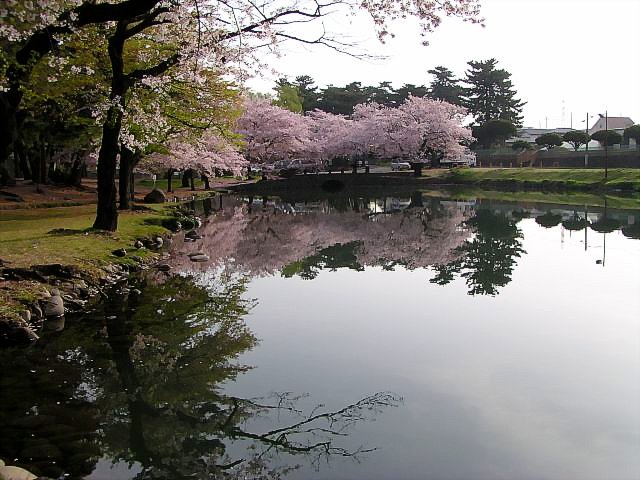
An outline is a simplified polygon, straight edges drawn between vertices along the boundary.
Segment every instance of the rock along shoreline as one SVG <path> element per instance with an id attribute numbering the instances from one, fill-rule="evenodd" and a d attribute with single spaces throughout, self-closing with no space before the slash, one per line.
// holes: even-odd
<path id="1" fill-rule="evenodd" d="M 182 230 L 192 231 L 201 225 L 201 219 L 191 210 L 179 208 L 161 223 L 167 230 L 165 234 L 135 240 L 129 250 L 122 248 L 110 252 L 114 261 L 100 267 L 98 275 L 91 275 L 74 265 L 50 264 L 33 265 L 28 268 L 17 268 L 5 266 L 0 263 L 0 281 L 11 286 L 23 286 L 29 290 L 28 299 L 24 294 L 17 302 L 21 308 L 12 315 L 0 315 L 0 348 L 10 346 L 27 345 L 39 340 L 39 333 L 43 328 L 45 321 L 50 324 L 63 323 L 65 314 L 75 314 L 89 311 L 106 298 L 106 291 L 113 285 L 127 280 L 132 274 L 153 268 L 166 272 L 170 270 L 170 266 L 162 262 L 162 250 L 166 245 L 171 243 L 175 234 Z M 142 256 L 135 253 L 153 251 L 153 255 Z M 129 259 L 129 263 L 120 263 L 123 258 Z"/>

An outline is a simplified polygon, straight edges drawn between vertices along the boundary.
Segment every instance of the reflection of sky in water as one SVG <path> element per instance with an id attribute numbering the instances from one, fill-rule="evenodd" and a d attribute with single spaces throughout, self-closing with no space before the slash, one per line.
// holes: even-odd
<path id="1" fill-rule="evenodd" d="M 134 289 L 116 289 L 96 311 L 44 330 L 41 341 L 16 355 L 8 350 L 1 363 L 6 367 L 0 381 L 0 453 L 22 458 L 56 477 L 58 471 L 96 479 L 208 477 L 206 461 L 221 466 L 223 450 L 230 460 L 244 459 L 241 469 L 264 450 L 254 435 L 300 421 L 280 410 L 251 408 L 243 399 L 268 396 L 272 392 L 310 393 L 296 404 L 307 412 L 323 402 L 322 412 L 340 409 L 374 392 L 392 391 L 404 397 L 403 405 L 366 416 L 374 422 L 357 422 L 347 436 L 331 437 L 332 461 L 315 472 L 307 458 L 284 455 L 264 462 L 269 468 L 300 463 L 304 467 L 285 478 L 388 479 L 640 479 L 640 328 L 637 272 L 640 265 L 640 241 L 623 237 L 637 234 L 638 212 L 609 209 L 609 222 L 601 222 L 603 208 L 588 207 L 591 228 L 585 231 L 582 208 L 525 203 L 440 201 L 412 195 L 410 200 L 358 201 L 347 199 L 299 203 L 305 213 L 275 213 L 273 199 L 266 208 L 254 199 L 253 214 L 243 202 L 226 198 L 224 208 L 203 225 L 201 241 L 184 243 L 178 235 L 170 247 L 175 272 L 192 271 L 196 276 L 169 276 L 154 270 Z M 363 456 L 360 464 L 336 454 L 338 447 L 350 453 L 361 447 L 379 447 L 379 451 Z M 206 251 L 211 261 L 194 264 L 185 254 L 197 249 Z M 249 419 L 246 423 L 233 413 L 237 400 Z M 234 379 L 243 370 L 235 361 L 257 367 Z M 306 433 L 289 440 L 314 442 Z M 254 333 L 262 340 L 253 351 Z M 258 402 L 273 405 L 277 396 Z"/>
<path id="2" fill-rule="evenodd" d="M 258 366 L 227 388 L 234 394 L 249 396 L 272 391 L 306 392 L 333 408 L 372 392 L 389 389 L 405 397 L 404 406 L 386 411 L 372 423 L 359 425 L 347 443 L 381 447 L 361 464 L 337 460 L 317 473 L 305 470 L 292 474 L 292 478 L 570 479 L 640 479 L 640 290 L 637 274 L 640 263 L 640 242 L 627 239 L 618 231 L 606 235 L 606 267 L 595 262 L 603 258 L 604 235 L 588 230 L 588 250 L 584 251 L 584 233 L 541 228 L 530 218 L 518 223 L 524 234 L 524 253 L 513 270 L 513 281 L 500 289 L 498 296 L 469 296 L 463 278 L 444 286 L 431 284 L 429 270 L 367 268 L 364 273 L 351 270 L 323 271 L 312 281 L 276 276 L 254 279 L 246 296 L 260 299 L 247 322 L 262 342 L 240 360 Z"/>

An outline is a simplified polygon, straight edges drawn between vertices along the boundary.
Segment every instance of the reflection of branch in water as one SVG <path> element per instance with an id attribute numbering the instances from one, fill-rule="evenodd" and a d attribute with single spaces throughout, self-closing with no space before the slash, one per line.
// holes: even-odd
<path id="1" fill-rule="evenodd" d="M 242 279 L 227 278 L 232 284 L 213 290 L 185 277 L 170 277 L 159 285 L 147 285 L 142 295 L 126 296 L 106 305 L 105 355 L 115 368 L 102 370 L 108 375 L 100 383 L 111 386 L 117 395 L 107 395 L 100 400 L 105 410 L 114 412 L 105 426 L 105 447 L 112 457 L 139 462 L 144 470 L 135 478 L 147 480 L 154 478 L 280 478 L 293 468 L 277 458 L 281 453 L 303 458 L 307 464 L 318 469 L 321 461 L 336 457 L 348 457 L 357 461 L 359 456 L 376 449 L 361 447 L 351 449 L 336 444 L 338 439 L 346 440 L 350 429 L 357 423 L 368 419 L 390 406 L 396 406 L 402 401 L 397 395 L 385 392 L 372 395 L 337 410 L 327 411 L 321 404 L 306 413 L 298 406 L 306 396 L 283 392 L 260 398 L 248 399 L 227 396 L 214 387 L 227 379 L 232 379 L 247 368 L 232 361 L 235 357 L 255 345 L 255 339 L 241 319 L 249 305 L 241 296 L 244 286 Z M 276 424 L 261 431 L 247 427 L 253 420 L 261 417 Z M 227 451 L 233 441 L 249 442 L 245 451 L 233 453 Z"/>
<path id="2" fill-rule="evenodd" d="M 293 454 L 311 454 L 311 464 L 317 469 L 322 458 L 328 461 L 332 456 L 350 457 L 358 462 L 360 455 L 375 451 L 377 448 L 366 448 L 362 445 L 352 450 L 332 444 L 336 437 L 347 437 L 350 429 L 357 423 L 368 420 L 388 407 L 398 407 L 401 403 L 403 398 L 391 392 L 378 392 L 335 411 L 320 411 L 324 405 L 317 405 L 306 415 L 295 404 L 304 396 L 294 396 L 289 393 L 276 393 L 267 398 L 277 400 L 273 404 L 257 402 L 265 399 L 245 400 L 233 399 L 234 405 L 223 426 L 226 434 L 233 438 L 242 438 L 254 440 L 266 447 L 263 451 L 258 454 L 258 458 L 281 452 Z M 279 412 L 283 411 L 302 418 L 284 427 L 276 428 L 261 434 L 251 433 L 234 424 L 232 417 L 240 410 L 238 402 L 243 402 L 259 411 L 275 410 Z"/>

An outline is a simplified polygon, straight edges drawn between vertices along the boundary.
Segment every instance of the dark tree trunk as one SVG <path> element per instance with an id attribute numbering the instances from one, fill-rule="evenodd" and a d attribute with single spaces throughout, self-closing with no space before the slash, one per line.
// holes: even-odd
<path id="1" fill-rule="evenodd" d="M 39 181 L 40 184 L 48 184 L 48 178 L 47 151 L 46 147 L 43 143 L 40 148 L 40 152 L 39 158 L 40 162 L 40 166 L 39 170 L 41 175 Z"/>
<path id="2" fill-rule="evenodd" d="M 208 216 L 212 214 L 213 208 L 212 198 L 210 197 L 206 197 L 208 198 L 203 199 L 203 208 L 205 216 Z"/>
<path id="3" fill-rule="evenodd" d="M 172 180 L 174 172 L 174 169 L 169 169 L 167 173 L 167 191 L 169 192 L 173 192 L 172 185 Z"/>
<path id="4" fill-rule="evenodd" d="M 102 142 L 99 154 L 97 171 L 98 193 L 97 215 L 93 226 L 97 229 L 112 231 L 117 229 L 118 214 L 116 206 L 116 185 L 115 181 L 116 173 L 116 159 L 118 151 L 118 143 L 122 117 L 121 110 L 115 106 L 109 109 L 107 116 L 108 118 L 103 127 Z"/>
<path id="5" fill-rule="evenodd" d="M 413 163 L 412 161 L 411 165 L 414 171 L 414 176 L 419 177 L 422 175 L 422 171 L 423 165 L 421 162 Z"/>
<path id="6" fill-rule="evenodd" d="M 79 188 L 81 185 L 82 173 L 84 169 L 84 160 L 77 158 L 74 162 L 69 173 L 68 179 L 68 183 L 72 186 Z"/>
<path id="7" fill-rule="evenodd" d="M 18 141 L 14 143 L 14 153 L 18 158 L 19 163 L 22 171 L 23 177 L 26 180 L 30 180 L 33 178 L 29 161 L 27 156 L 25 147 L 22 141 Z"/>
<path id="8" fill-rule="evenodd" d="M 36 154 L 35 156 L 33 151 L 27 151 L 27 158 L 29 162 L 32 175 L 32 179 L 33 183 L 38 184 L 40 180 L 40 174 L 39 170 L 40 166 L 39 158 Z"/>
<path id="9" fill-rule="evenodd" d="M 422 193 L 418 191 L 414 191 L 411 195 L 410 207 L 422 207 L 424 206 L 422 198 Z"/>
<path id="10" fill-rule="evenodd" d="M 9 90 L 0 93 L 0 167 L 6 167 L 11 154 L 14 150 L 14 145 L 18 138 L 18 126 L 16 116 L 17 110 L 22 98 L 22 91 L 18 85 L 14 85 L 12 78 L 9 78 Z"/>
<path id="11" fill-rule="evenodd" d="M 195 191 L 194 174 L 192 170 L 192 173 L 189 178 L 190 187 L 191 191 Z"/>
<path id="12" fill-rule="evenodd" d="M 98 160 L 97 176 L 98 184 L 98 192 L 97 215 L 93 226 L 97 229 L 112 231 L 117 230 L 118 214 L 116 204 L 116 185 L 115 180 L 118 149 L 123 113 L 125 106 L 125 98 L 128 88 L 127 80 L 124 74 L 123 51 L 126 38 L 126 22 L 120 22 L 113 36 L 109 38 L 108 49 L 112 71 L 112 77 L 110 97 L 112 102 L 118 101 L 119 105 L 113 105 L 109 108 L 102 130 L 102 140 Z"/>
<path id="13" fill-rule="evenodd" d="M 203 174 L 201 175 L 201 179 L 204 183 L 204 187 L 206 191 L 210 190 L 210 185 L 209 178 L 207 175 Z"/>
<path id="14" fill-rule="evenodd" d="M 130 199 L 132 203 L 135 202 L 135 176 L 132 170 L 131 174 L 129 178 L 129 183 Z"/>
<path id="15" fill-rule="evenodd" d="M 190 184 L 190 180 L 191 180 L 193 176 L 193 171 L 190 169 L 188 169 L 183 172 L 182 177 L 182 182 L 181 184 L 182 188 L 189 188 Z"/>
<path id="16" fill-rule="evenodd" d="M 131 200 L 131 177 L 133 176 L 134 162 L 134 152 L 124 146 L 121 146 L 120 157 L 119 182 L 118 197 L 119 195 L 119 210 L 126 210 L 131 209 L 132 205 Z"/>

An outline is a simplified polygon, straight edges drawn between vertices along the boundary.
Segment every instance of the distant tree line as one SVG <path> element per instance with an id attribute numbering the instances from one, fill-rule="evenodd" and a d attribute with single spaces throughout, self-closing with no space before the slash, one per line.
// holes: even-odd
<path id="1" fill-rule="evenodd" d="M 409 96 L 424 97 L 445 101 L 449 103 L 467 108 L 478 125 L 491 120 L 500 119 L 509 121 L 517 126 L 521 126 L 523 102 L 516 98 L 517 93 L 510 79 L 511 74 L 505 70 L 497 68 L 497 60 L 492 59 L 484 61 L 468 61 L 469 68 L 463 78 L 456 78 L 453 72 L 444 66 L 438 66 L 427 72 L 433 77 L 429 85 L 406 84 L 396 89 L 392 86 L 391 82 L 385 81 L 376 86 L 363 86 L 361 82 L 352 82 L 342 87 L 330 85 L 322 89 L 316 85 L 314 79 L 307 75 L 301 75 L 292 80 L 281 78 L 275 83 L 276 99 L 274 103 L 296 111 L 306 112 L 317 109 L 334 114 L 351 115 L 356 105 L 373 102 L 392 107 L 402 104 Z"/>
<path id="2" fill-rule="evenodd" d="M 499 68 L 496 58 L 482 61 L 470 61 L 464 77 L 456 77 L 452 71 L 443 65 L 427 71 L 433 77 L 428 85 L 405 84 L 395 89 L 390 82 L 385 81 L 376 86 L 364 86 L 359 82 L 352 82 L 342 87 L 332 85 L 322 88 L 316 85 L 314 79 L 307 75 L 296 76 L 293 80 L 279 78 L 274 89 L 276 93 L 275 104 L 297 112 L 309 112 L 317 109 L 329 113 L 350 116 L 357 105 L 374 102 L 389 107 L 400 106 L 409 96 L 430 98 L 466 108 L 474 120 L 474 136 L 479 145 L 486 146 L 506 140 L 515 134 L 517 128 L 522 126 L 522 110 L 525 103 L 519 100 L 509 72 Z"/>

